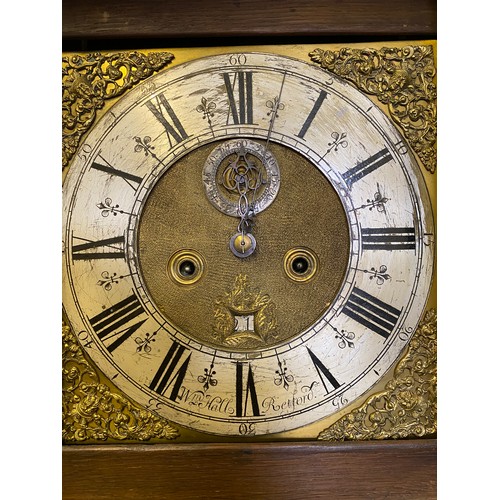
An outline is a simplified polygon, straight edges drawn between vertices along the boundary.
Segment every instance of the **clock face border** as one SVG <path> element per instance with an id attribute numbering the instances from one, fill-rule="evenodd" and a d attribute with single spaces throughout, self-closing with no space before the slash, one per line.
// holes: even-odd
<path id="1" fill-rule="evenodd" d="M 425 190 L 425 186 L 423 189 Z M 167 71 L 169 71 L 168 69 Z"/>

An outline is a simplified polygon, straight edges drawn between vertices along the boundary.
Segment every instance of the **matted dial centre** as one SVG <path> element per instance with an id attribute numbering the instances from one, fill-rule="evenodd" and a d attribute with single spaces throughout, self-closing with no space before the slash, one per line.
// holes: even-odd
<path id="1" fill-rule="evenodd" d="M 305 157 L 287 147 L 272 143 L 272 157 L 280 164 L 281 188 L 271 203 L 255 217 L 252 232 L 242 235 L 236 229 L 235 219 L 222 210 L 214 208 L 213 199 L 207 196 L 202 174 L 207 158 L 214 158 L 213 151 L 228 151 L 228 143 L 241 144 L 243 140 L 237 139 L 203 146 L 183 157 L 164 173 L 148 194 L 139 222 L 138 239 L 138 254 L 142 278 L 155 305 L 170 322 L 187 336 L 207 345 L 221 349 L 249 351 L 269 348 L 301 334 L 318 320 L 333 302 L 344 280 L 350 251 L 350 240 L 346 214 L 339 196 L 327 178 Z M 198 256 L 200 272 L 193 278 L 189 273 L 194 256 Z M 263 149 L 264 143 L 244 139 L 247 150 L 255 145 Z M 182 255 L 177 268 L 166 263 L 178 262 L 172 256 Z M 289 261 L 298 269 L 291 271 Z M 268 172 L 269 181 L 265 189 L 271 185 L 271 176 Z"/>

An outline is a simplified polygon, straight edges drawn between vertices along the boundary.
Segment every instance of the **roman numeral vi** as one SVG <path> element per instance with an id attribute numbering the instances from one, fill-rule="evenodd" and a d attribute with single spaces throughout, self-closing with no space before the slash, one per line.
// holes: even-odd
<path id="1" fill-rule="evenodd" d="M 244 380 L 243 369 L 245 364 L 238 361 L 236 364 L 236 416 L 239 417 L 247 416 L 250 409 L 248 404 L 250 399 L 251 412 L 253 416 L 260 416 L 259 407 L 259 403 L 257 397 L 255 386 L 254 378 L 251 365 L 248 363 L 248 374 L 246 386 L 244 388 Z"/>

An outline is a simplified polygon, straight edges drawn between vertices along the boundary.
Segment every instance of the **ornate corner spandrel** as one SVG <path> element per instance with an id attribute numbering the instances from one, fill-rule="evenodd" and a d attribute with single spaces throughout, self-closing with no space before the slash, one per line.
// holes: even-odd
<path id="1" fill-rule="evenodd" d="M 318 439 L 328 441 L 391 439 L 426 437 L 434 436 L 437 431 L 437 317 L 435 309 L 430 309 L 422 319 L 410 342 L 408 352 L 396 366 L 393 379 L 386 384 L 385 390 L 372 395 L 359 407 L 343 417 L 318 435 Z"/>
<path id="2" fill-rule="evenodd" d="M 311 60 L 336 75 L 351 82 L 360 90 L 370 95 L 376 96 L 380 102 L 386 105 L 393 120 L 401 129 L 404 135 L 426 169 L 433 174 L 436 170 L 437 154 L 437 92 L 435 82 L 436 71 L 432 45 L 417 45 L 398 48 L 364 49 L 345 48 L 335 51 L 325 50 L 318 48 L 309 53 Z"/>
<path id="3" fill-rule="evenodd" d="M 62 331 L 62 342 L 63 346 L 62 361 L 62 372 L 63 376 L 62 387 L 63 421 L 62 437 L 65 444 L 104 441 L 134 441 L 167 440 L 176 439 L 179 435 L 178 431 L 165 420 L 134 404 L 110 386 L 108 382 L 102 377 L 98 373 L 86 359 L 80 346 L 70 327 L 63 320 Z"/>
<path id="4" fill-rule="evenodd" d="M 155 72 L 168 65 L 174 58 L 173 54 L 166 52 L 153 52 L 146 54 L 135 51 L 110 54 L 92 53 L 84 55 L 74 55 L 62 58 L 62 162 L 63 168 L 68 165 L 78 146 L 81 138 L 95 121 L 97 110 L 104 106 L 104 101 L 118 96 L 140 81 L 150 76 Z"/>

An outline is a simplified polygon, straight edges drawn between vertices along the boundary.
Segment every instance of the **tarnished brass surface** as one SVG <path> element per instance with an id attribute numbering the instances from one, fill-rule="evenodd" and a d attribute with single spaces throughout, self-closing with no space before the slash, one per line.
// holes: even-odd
<path id="1" fill-rule="evenodd" d="M 212 333 L 217 344 L 238 349 L 245 348 L 257 348 L 263 345 L 267 345 L 276 340 L 277 333 L 276 306 L 269 296 L 258 289 L 251 288 L 248 283 L 248 276 L 238 275 L 235 280 L 234 287 L 216 300 L 214 310 L 214 321 Z M 244 326 L 238 326 L 238 318 L 243 319 L 239 323 Z M 247 317 L 251 317 L 253 321 L 246 320 Z"/>
<path id="2" fill-rule="evenodd" d="M 371 396 L 359 407 L 349 413 L 320 434 L 318 439 L 333 441 L 420 437 L 434 435 L 437 430 L 437 319 L 436 310 L 432 309 L 427 311 L 412 339 L 407 353 L 395 368 L 394 377 L 386 386 L 384 390 Z"/>
<path id="3" fill-rule="evenodd" d="M 334 51 L 317 48 L 309 54 L 312 60 L 338 76 L 354 83 L 358 89 L 377 97 L 381 103 L 386 104 L 395 123 L 400 126 L 406 138 L 428 171 L 432 173 L 436 170 L 437 154 L 436 148 L 437 132 L 437 111 L 436 107 L 437 91 L 434 79 L 436 75 L 432 45 L 418 46 L 413 45 L 399 48 L 364 49 L 346 48 Z"/>
<path id="4" fill-rule="evenodd" d="M 386 105 L 391 117 L 401 128 L 428 172 L 435 173 L 436 164 L 436 114 L 435 71 L 431 45 L 405 47 L 390 49 L 383 47 L 372 50 L 345 48 L 333 51 L 320 49 L 311 52 L 311 58 L 334 73 L 353 82 L 361 91 L 375 96 Z M 319 435 L 320 440 L 377 439 L 433 435 L 436 431 L 436 310 L 429 310 L 411 341 L 410 351 L 397 366 L 394 379 L 387 383 L 385 389 L 368 398 L 363 405 L 343 417 Z M 63 439 L 65 443 L 123 440 L 140 441 L 153 439 L 161 441 L 174 439 L 180 434 L 167 421 L 136 405 L 114 388 L 111 382 L 96 371 L 85 357 L 70 327 L 63 323 Z M 136 62 L 146 57 L 134 52 L 120 54 L 93 54 L 63 58 L 63 166 L 68 166 L 81 138 L 94 122 L 97 110 L 105 105 L 103 100 L 120 94 L 138 80 L 131 81 L 126 69 L 132 60 Z M 168 65 L 173 59 L 172 54 L 164 53 L 162 65 Z M 136 78 L 147 77 L 146 71 L 133 72 Z M 115 57 L 122 58 L 128 63 L 113 63 Z M 157 57 L 151 52 L 146 58 Z M 166 277 L 166 260 L 163 269 Z M 121 75 L 115 71 L 119 66 Z M 192 49 L 194 54 L 201 49 Z M 300 49 L 294 47 L 291 53 Z M 306 57 L 296 53 L 296 57 Z"/>
<path id="5" fill-rule="evenodd" d="M 62 438 L 65 443 L 79 443 L 87 441 L 104 441 L 125 440 L 148 441 L 152 439 L 170 440 L 178 437 L 178 431 L 171 426 L 167 421 L 136 405 L 112 387 L 110 383 L 96 371 L 90 362 L 86 359 L 76 337 L 69 326 L 63 320 L 62 331 L 62 397 L 63 423 Z"/>
<path id="6" fill-rule="evenodd" d="M 309 281 L 311 279 L 315 276 L 318 266 L 318 260 L 314 252 L 307 248 L 300 247 L 291 249 L 285 254 L 284 261 L 284 269 L 286 274 L 291 280 L 299 282 Z"/>
<path id="7" fill-rule="evenodd" d="M 104 106 L 104 101 L 121 95 L 135 84 L 172 62 L 173 54 L 166 52 L 153 52 L 146 54 L 134 51 L 111 54 L 94 53 L 62 58 L 62 167 L 67 166 L 78 147 L 81 138 L 89 129 L 95 121 L 97 110 Z"/>
<path id="8" fill-rule="evenodd" d="M 211 143 L 185 156 L 163 175 L 149 195 L 140 218 L 138 245 L 139 259 L 145 283 L 156 305 L 169 320 L 189 336 L 215 347 L 228 348 L 225 337 L 214 327 L 216 300 L 234 288 L 235 281 L 240 274 L 246 275 L 248 286 L 265 292 L 275 305 L 276 325 L 271 335 L 232 348 L 257 349 L 267 347 L 294 337 L 313 324 L 334 299 L 345 275 L 350 244 L 347 220 L 341 201 L 329 182 L 309 161 L 291 149 L 272 144 L 270 148 L 280 166 L 281 180 L 280 191 L 271 205 L 256 216 L 252 233 L 256 240 L 256 251 L 244 259 L 236 257 L 229 248 L 230 239 L 237 230 L 237 220 L 213 208 L 205 193 L 202 178 L 202 170 L 205 160 L 215 146 Z M 166 275 L 167 261 L 180 250 L 192 249 L 200 254 L 206 264 L 203 276 L 191 287 L 181 287 Z M 291 280 L 285 272 L 284 265 L 287 252 L 298 247 L 309 247 L 318 258 L 314 276 L 306 281 Z M 327 225 L 336 229 L 331 232 L 323 231 Z"/>

